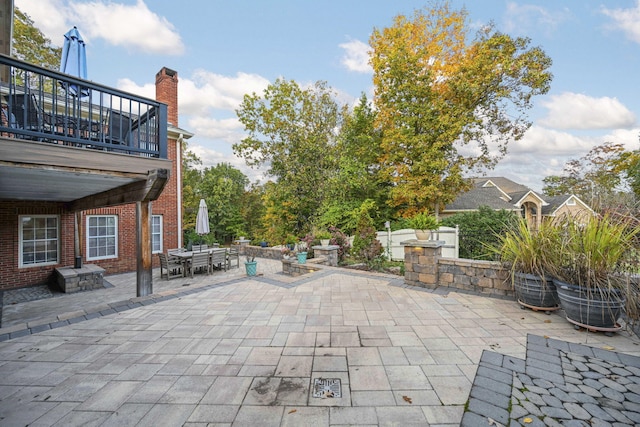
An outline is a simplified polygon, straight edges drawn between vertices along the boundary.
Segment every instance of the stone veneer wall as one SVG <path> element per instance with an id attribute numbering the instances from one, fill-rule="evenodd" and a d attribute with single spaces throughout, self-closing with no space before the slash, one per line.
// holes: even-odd
<path id="1" fill-rule="evenodd" d="M 104 288 L 103 276 L 104 276 L 105 269 L 93 264 L 86 264 L 78 269 L 71 267 L 63 267 L 55 269 L 57 285 L 63 293 L 72 293 L 87 290 L 91 290 L 100 288 Z"/>
<path id="2" fill-rule="evenodd" d="M 241 257 L 252 256 L 263 258 L 281 260 L 283 257 L 281 249 L 277 248 L 254 246 L 246 244 L 241 244 L 232 246 L 238 248 Z M 313 246 L 312 248 L 314 252 L 314 258 L 325 258 L 326 260 L 321 263 L 332 266 L 338 266 L 338 252 L 339 246 L 333 245 L 327 246 Z"/>
<path id="3" fill-rule="evenodd" d="M 234 245 L 232 246 L 238 248 L 240 257 L 253 256 L 261 258 L 274 259 L 278 260 L 282 258 L 282 254 L 281 249 L 268 247 L 264 248 L 259 246 L 255 246 L 246 244 L 241 244 L 239 245 Z"/>
<path id="4" fill-rule="evenodd" d="M 312 259 L 321 262 L 310 262 L 303 264 L 299 264 L 296 258 L 289 259 L 283 259 L 282 262 L 283 273 L 294 277 L 313 272 L 320 270 L 319 264 L 324 264 L 325 259 L 316 258 Z"/>
<path id="5" fill-rule="evenodd" d="M 405 256 L 405 282 L 409 285 L 434 289 L 438 287 L 443 287 L 486 294 L 504 296 L 510 296 L 514 295 L 509 279 L 509 273 L 497 262 L 447 258 L 441 258 L 441 251 L 444 241 L 426 241 L 410 240 L 400 243 L 404 246 Z"/>

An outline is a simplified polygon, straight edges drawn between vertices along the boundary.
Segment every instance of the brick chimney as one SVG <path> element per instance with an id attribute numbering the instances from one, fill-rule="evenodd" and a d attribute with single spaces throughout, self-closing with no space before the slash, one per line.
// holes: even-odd
<path id="1" fill-rule="evenodd" d="M 177 127 L 178 125 L 178 74 L 177 72 L 166 67 L 163 67 L 156 75 L 156 100 L 167 104 L 168 106 L 167 112 L 168 116 L 168 122 Z"/>

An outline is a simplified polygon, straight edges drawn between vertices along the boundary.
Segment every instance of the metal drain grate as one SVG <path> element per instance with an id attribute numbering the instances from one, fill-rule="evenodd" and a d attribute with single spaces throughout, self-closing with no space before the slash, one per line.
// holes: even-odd
<path id="1" fill-rule="evenodd" d="M 341 380 L 336 378 L 314 378 L 313 398 L 342 398 L 341 387 Z"/>

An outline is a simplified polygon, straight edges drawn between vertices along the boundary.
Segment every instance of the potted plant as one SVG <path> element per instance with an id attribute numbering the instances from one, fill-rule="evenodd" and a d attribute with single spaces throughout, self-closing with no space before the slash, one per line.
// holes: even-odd
<path id="1" fill-rule="evenodd" d="M 295 248 L 295 244 L 296 246 L 297 239 L 294 235 L 290 234 L 285 237 L 285 244 L 292 252 Z"/>
<path id="2" fill-rule="evenodd" d="M 331 237 L 332 237 L 330 233 L 328 231 L 324 230 L 320 230 L 315 233 L 315 238 L 320 240 L 322 246 L 329 246 Z"/>
<path id="3" fill-rule="evenodd" d="M 283 257 L 283 259 L 287 260 L 291 258 L 292 256 L 293 251 L 290 251 L 292 250 L 285 246 L 281 248 L 281 253 Z"/>
<path id="4" fill-rule="evenodd" d="M 521 218 L 514 229 L 507 231 L 504 235 L 500 236 L 496 247 L 492 247 L 491 251 L 497 253 L 501 262 L 509 269 L 511 281 L 518 302 L 523 308 L 527 307 L 536 310 L 543 310 L 549 313 L 560 308 L 557 292 L 550 275 L 545 272 L 545 258 L 551 235 L 556 230 L 550 222 L 543 222 L 537 230 L 533 230 L 525 220 Z"/>
<path id="5" fill-rule="evenodd" d="M 637 296 L 629 292 L 631 258 L 635 256 L 634 241 L 640 228 L 632 226 L 628 220 L 618 220 L 606 215 L 590 217 L 584 222 L 579 218 L 566 218 L 559 226 L 559 230 L 549 251 L 545 268 L 553 274 L 559 298 L 567 319 L 576 326 L 610 333 L 621 328 L 617 322 L 622 313 L 627 297 L 636 298 Z"/>
<path id="6" fill-rule="evenodd" d="M 305 245 L 301 243 L 299 244 L 298 245 L 297 255 L 298 263 L 301 264 L 305 264 L 307 259 L 307 250 L 306 245 Z"/>
<path id="7" fill-rule="evenodd" d="M 248 256 L 246 257 L 245 266 L 247 276 L 256 276 L 257 274 L 257 261 L 255 261 L 255 256 Z"/>
<path id="8" fill-rule="evenodd" d="M 435 216 L 429 214 L 427 210 L 425 210 L 409 219 L 408 225 L 415 230 L 417 240 L 430 240 L 431 235 L 431 231 L 439 229 L 439 222 Z"/>

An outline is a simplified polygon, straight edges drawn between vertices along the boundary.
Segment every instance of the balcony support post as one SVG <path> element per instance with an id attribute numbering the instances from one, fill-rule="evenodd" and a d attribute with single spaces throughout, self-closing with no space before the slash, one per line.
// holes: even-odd
<path id="1" fill-rule="evenodd" d="M 153 293 L 152 278 L 152 259 L 151 236 L 151 208 L 152 202 L 147 200 L 136 202 L 136 221 L 137 231 L 136 235 L 137 253 L 137 296 L 139 297 L 151 295 Z"/>

